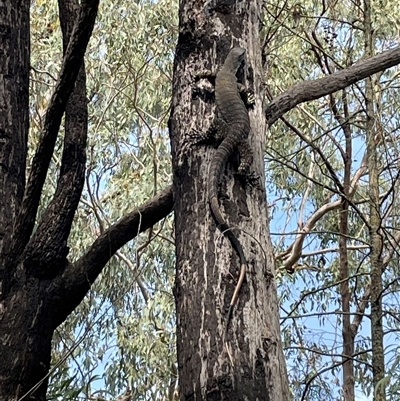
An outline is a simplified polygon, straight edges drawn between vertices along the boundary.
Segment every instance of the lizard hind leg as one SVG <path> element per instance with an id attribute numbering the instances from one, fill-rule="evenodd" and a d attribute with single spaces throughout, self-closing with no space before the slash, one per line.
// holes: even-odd
<path id="1" fill-rule="evenodd" d="M 239 173 L 242 173 L 250 170 L 250 168 L 253 162 L 253 154 L 248 142 L 246 141 L 242 141 L 244 142 L 240 142 L 237 146 L 240 158 L 240 163 L 238 169 Z"/>
<path id="2" fill-rule="evenodd" d="M 238 169 L 238 174 L 243 177 L 248 184 L 252 186 L 257 188 L 261 188 L 260 181 L 261 177 L 253 171 L 251 171 L 251 166 L 253 162 L 253 153 L 247 141 L 244 141 L 237 145 L 240 158 L 240 163 Z"/>
<path id="3" fill-rule="evenodd" d="M 224 134 L 226 131 L 226 125 L 220 119 L 215 119 L 207 130 L 202 132 L 197 130 L 192 130 L 188 135 L 192 145 L 196 146 L 197 145 L 211 145 L 218 146 L 220 142 L 224 139 Z"/>

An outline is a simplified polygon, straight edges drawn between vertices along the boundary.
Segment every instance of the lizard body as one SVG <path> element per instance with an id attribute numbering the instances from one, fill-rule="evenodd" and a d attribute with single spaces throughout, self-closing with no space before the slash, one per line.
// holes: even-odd
<path id="1" fill-rule="evenodd" d="M 213 125 L 214 135 L 221 141 L 211 162 L 210 169 L 210 179 L 208 188 L 209 204 L 214 218 L 220 230 L 227 236 L 240 259 L 240 272 L 237 284 L 230 302 L 226 324 L 224 339 L 226 336 L 230 320 L 232 316 L 234 306 L 237 301 L 239 292 L 245 276 L 247 263 L 243 249 L 237 237 L 222 215 L 218 200 L 218 183 L 230 155 L 238 148 L 241 158 L 239 171 L 246 171 L 252 161 L 252 155 L 246 140 L 250 131 L 250 122 L 246 105 L 241 96 L 245 88 L 237 82 L 236 73 L 244 61 L 245 55 L 245 49 L 236 46 L 229 53 L 222 67 L 216 76 L 215 88 L 216 110 L 216 118 Z"/>

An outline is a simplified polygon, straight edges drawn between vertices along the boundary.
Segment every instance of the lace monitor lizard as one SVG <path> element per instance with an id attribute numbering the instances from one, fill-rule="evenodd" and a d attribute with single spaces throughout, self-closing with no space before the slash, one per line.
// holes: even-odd
<path id="1" fill-rule="evenodd" d="M 247 175 L 253 159 L 251 150 L 247 142 L 247 138 L 250 131 L 250 123 L 247 108 L 254 104 L 254 98 L 253 93 L 245 88 L 242 84 L 238 83 L 236 75 L 238 70 L 244 62 L 246 50 L 239 47 L 233 47 L 229 53 L 222 67 L 217 74 L 215 80 L 216 117 L 204 138 L 214 138 L 220 142 L 215 154 L 212 159 L 210 167 L 210 178 L 208 188 L 208 197 L 210 208 L 217 225 L 223 234 L 227 236 L 240 259 L 240 274 L 229 306 L 224 335 L 225 342 L 230 322 L 246 272 L 247 261 L 242 246 L 237 237 L 222 215 L 218 200 L 218 187 L 219 181 L 229 157 L 237 148 L 240 158 L 239 173 Z"/>

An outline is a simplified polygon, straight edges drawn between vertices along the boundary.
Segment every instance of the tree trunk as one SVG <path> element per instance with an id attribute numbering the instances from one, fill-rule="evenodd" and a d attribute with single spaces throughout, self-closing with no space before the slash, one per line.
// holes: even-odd
<path id="1" fill-rule="evenodd" d="M 366 91 L 365 95 L 366 103 L 366 123 L 367 145 L 367 164 L 369 176 L 370 204 L 370 217 L 369 221 L 370 225 L 369 229 L 371 249 L 370 257 L 371 265 L 371 326 L 372 348 L 373 381 L 374 387 L 374 401 L 381 401 L 385 400 L 385 384 L 381 382 L 384 377 L 384 358 L 383 337 L 382 314 L 382 294 L 383 290 L 382 279 L 383 264 L 382 255 L 383 244 L 381 232 L 380 200 L 379 191 L 379 172 L 377 146 L 377 139 L 375 122 L 374 93 L 372 78 L 367 78 L 366 83 Z M 373 56 L 374 50 L 374 45 L 372 19 L 372 10 L 370 0 L 364 0 L 364 5 L 365 49 L 365 53 L 367 57 Z"/>
<path id="2" fill-rule="evenodd" d="M 339 217 L 340 236 L 339 238 L 340 260 L 340 286 L 342 310 L 343 314 L 342 319 L 343 354 L 342 358 L 343 364 L 343 397 L 344 401 L 354 401 L 355 394 L 354 389 L 355 380 L 354 373 L 354 360 L 353 362 L 355 333 L 351 321 L 351 301 L 349 286 L 349 265 L 347 249 L 348 227 L 348 201 L 343 197 Z M 346 197 L 348 197 L 350 184 L 349 180 L 350 170 L 347 166 L 350 166 L 351 160 L 351 137 L 346 134 L 346 141 L 345 182 L 344 188 Z"/>
<path id="3" fill-rule="evenodd" d="M 63 316 L 62 309 L 72 310 L 68 302 L 59 302 L 60 290 L 56 287 L 54 279 L 62 274 L 68 264 L 66 257 L 68 252 L 67 242 L 74 214 L 79 201 L 84 182 L 85 152 L 87 124 L 86 88 L 83 66 L 77 76 L 78 85 L 74 86 L 74 77 L 70 91 L 74 88 L 66 115 L 64 146 L 61 170 L 55 194 L 36 228 L 35 233 L 31 236 L 37 210 L 33 205 L 39 203 L 41 189 L 48 167 L 43 160 L 50 160 L 59 126 L 52 129 L 45 128 L 33 163 L 27 187 L 35 188 L 36 196 L 28 197 L 25 186 L 25 164 L 28 126 L 29 50 L 29 1 L 21 4 L 6 2 L 6 7 L 0 7 L 1 31 L 6 33 L 2 44 L 7 63 L 0 63 L 4 94 L 3 112 L 0 116 L 0 132 L 2 143 L 6 146 L 0 148 L 1 166 L 0 192 L 1 196 L 0 231 L 0 277 L 1 285 L 0 302 L 0 400 L 45 400 L 50 366 L 52 334 Z M 76 0 L 65 0 L 59 4 L 64 10 L 62 21 L 64 36 L 64 52 L 80 8 Z M 45 117 L 49 127 L 56 120 L 54 111 L 61 117 L 64 111 L 57 99 L 62 98 L 67 105 L 69 94 L 56 90 L 53 100 L 53 110 Z M 89 33 L 86 42 L 78 45 L 81 57 L 74 57 L 75 67 L 78 71 L 92 29 L 88 22 L 86 28 Z M 94 20 L 98 8 L 95 4 L 90 14 L 85 14 L 80 20 Z M 36 167 L 40 173 L 37 177 L 32 172 Z M 27 218 L 33 223 L 27 225 Z"/>
<path id="4" fill-rule="evenodd" d="M 30 1 L 4 2 L 0 8 L 0 52 L 1 56 L 0 69 L 0 227 L 0 359 L 0 401 L 17 399 L 42 378 L 50 362 L 51 335 L 46 328 L 46 324 L 38 313 L 44 306 L 39 297 L 37 282 L 24 282 L 23 272 L 15 266 L 6 265 L 6 252 L 9 247 L 14 220 L 19 211 L 25 186 L 25 170 L 27 146 L 27 138 L 29 125 L 28 104 L 30 42 L 29 21 Z M 14 269 L 18 270 L 19 281 L 15 283 L 14 291 L 7 296 L 11 274 Z"/>
<path id="5" fill-rule="evenodd" d="M 256 92 L 256 106 L 250 113 L 251 123 L 250 145 L 254 153 L 253 169 L 264 179 L 263 153 L 266 125 L 263 109 L 262 76 L 259 30 L 262 2 L 254 0 L 246 2 L 210 2 L 203 8 L 194 0 L 181 1 L 180 12 L 180 30 L 174 67 L 173 90 L 174 95 L 170 123 L 174 176 L 177 272 L 176 277 L 177 343 L 181 400 L 289 400 L 287 377 L 281 342 L 278 315 L 278 302 L 274 277 L 274 262 L 269 234 L 265 190 L 248 187 L 235 175 L 235 162 L 230 160 L 221 180 L 224 197 L 220 201 L 222 211 L 230 225 L 241 229 L 236 230 L 248 261 L 247 277 L 242 287 L 229 328 L 226 347 L 223 342 L 228 306 L 235 288 L 240 268 L 239 259 L 228 240 L 217 228 L 209 209 L 207 194 L 210 161 L 215 152 L 212 147 L 200 145 L 192 146 L 188 134 L 193 130 L 206 131 L 213 116 L 213 95 L 200 86 L 209 84 L 200 80 L 197 90 L 192 88 L 192 81 L 196 73 L 207 68 L 217 71 L 232 46 L 239 45 L 247 49 L 246 85 Z"/>
<path id="6" fill-rule="evenodd" d="M 384 367 L 383 329 L 382 322 L 382 300 L 383 286 L 382 282 L 383 262 L 382 256 L 383 242 L 381 231 L 382 220 L 380 212 L 379 176 L 378 153 L 377 139 L 379 138 L 376 131 L 373 82 L 372 78 L 367 78 L 365 95 L 366 103 L 367 165 L 369 177 L 369 192 L 370 196 L 369 203 L 370 209 L 369 230 L 371 249 L 370 255 L 371 273 L 371 327 L 372 349 L 372 361 L 374 393 L 374 401 L 383 401 L 386 399 L 385 394 L 385 386 L 383 382 L 385 372 Z M 364 0 L 365 54 L 368 57 L 372 57 L 374 50 L 374 45 L 372 19 L 372 10 L 370 0 Z"/>
<path id="7" fill-rule="evenodd" d="M 47 374 L 50 366 L 52 334 L 55 328 L 49 316 L 50 309 L 48 303 L 51 294 L 46 294 L 47 281 L 41 281 L 32 277 L 28 279 L 24 275 L 16 286 L 12 293 L 3 303 L 3 317 L 0 327 L 0 338 L 2 339 L 0 365 L 0 401 L 16 400 L 25 395 L 27 400 L 46 400 Z M 36 389 L 33 396 L 27 396 L 32 389 Z M 22 271 L 22 267 L 17 268 Z"/>
<path id="8" fill-rule="evenodd" d="M 29 121 L 28 107 L 29 89 L 29 66 L 30 48 L 29 13 L 30 1 L 22 0 L 17 3 L 5 1 L 0 8 L 0 153 L 0 200 L 7 199 L 7 202 L 0 202 L 0 293 L 1 297 L 5 266 L 1 262 L 4 258 L 5 246 L 10 239 L 14 218 L 18 212 L 21 204 L 25 183 L 25 170 Z"/>

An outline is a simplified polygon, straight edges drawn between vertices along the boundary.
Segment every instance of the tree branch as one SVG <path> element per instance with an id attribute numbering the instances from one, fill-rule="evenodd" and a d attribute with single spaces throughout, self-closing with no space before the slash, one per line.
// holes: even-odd
<path id="1" fill-rule="evenodd" d="M 333 74 L 316 80 L 306 81 L 297 84 L 278 96 L 267 105 L 265 109 L 265 113 L 269 127 L 273 124 L 283 115 L 297 105 L 307 101 L 314 100 L 342 89 L 378 72 L 394 66 L 400 63 L 400 46 L 365 60 L 360 61 L 349 67 Z"/>
<path id="2" fill-rule="evenodd" d="M 169 186 L 152 199 L 141 206 L 104 231 L 94 242 L 85 254 L 77 261 L 68 265 L 60 276 L 54 280 L 50 290 L 53 294 L 54 307 L 54 320 L 58 326 L 74 309 L 82 300 L 92 284 L 106 264 L 119 248 L 167 216 L 173 210 L 173 187 Z"/>
<path id="3" fill-rule="evenodd" d="M 22 253 L 23 250 L 28 241 L 33 229 L 41 194 L 54 148 L 62 118 L 64 112 L 69 98 L 72 92 L 93 28 L 97 12 L 99 0 L 82 0 L 79 17 L 73 31 L 63 62 L 57 83 L 51 99 L 49 107 L 46 114 L 42 136 L 32 163 L 31 171 L 25 191 L 20 212 L 17 219 L 13 235 L 13 247 L 11 252 L 11 256 Z"/>
<path id="4" fill-rule="evenodd" d="M 73 91 L 68 101 L 65 112 L 65 130 L 64 143 L 60 173 L 55 194 L 45 211 L 37 228 L 27 247 L 26 255 L 32 264 L 42 266 L 42 275 L 46 267 L 57 265 L 60 261 L 65 260 L 68 253 L 67 241 L 71 228 L 74 215 L 79 202 L 84 183 L 86 158 L 86 148 L 88 125 L 88 116 L 86 92 L 86 78 L 84 62 L 82 62 Z M 63 36 L 63 50 L 65 54 L 79 11 L 79 4 L 77 0 L 59 0 L 59 13 Z"/>
<path id="5" fill-rule="evenodd" d="M 333 202 L 329 203 L 323 205 L 312 214 L 296 236 L 294 242 L 288 247 L 286 251 L 279 255 L 279 259 L 284 258 L 282 267 L 288 271 L 292 271 L 294 265 L 302 255 L 303 244 L 305 238 L 311 231 L 317 222 L 330 211 L 338 209 L 341 206 L 342 198 Z M 365 166 L 362 164 L 355 174 L 349 185 L 349 195 L 347 199 L 351 200 L 354 194 L 358 182 L 364 171 Z"/>

